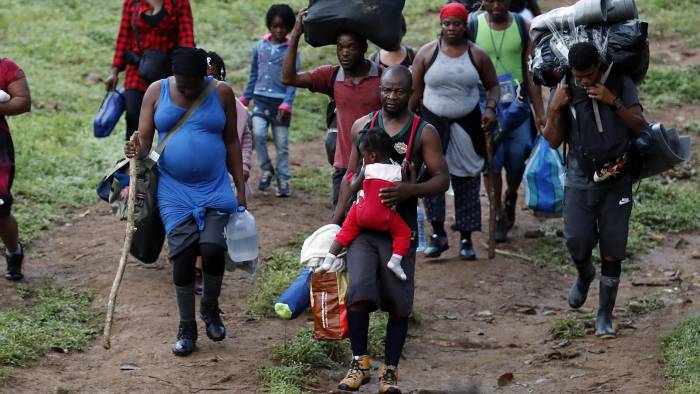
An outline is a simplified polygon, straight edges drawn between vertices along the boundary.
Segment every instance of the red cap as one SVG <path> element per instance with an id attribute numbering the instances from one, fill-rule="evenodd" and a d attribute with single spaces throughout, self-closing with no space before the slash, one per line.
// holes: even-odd
<path id="1" fill-rule="evenodd" d="M 440 12 L 440 21 L 442 21 L 448 17 L 456 17 L 462 20 L 466 23 L 468 18 L 468 11 L 464 5 L 460 3 L 448 3 L 443 6 Z"/>

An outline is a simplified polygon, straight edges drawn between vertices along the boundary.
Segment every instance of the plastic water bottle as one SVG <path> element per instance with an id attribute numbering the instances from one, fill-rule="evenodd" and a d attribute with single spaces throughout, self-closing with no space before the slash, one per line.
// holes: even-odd
<path id="1" fill-rule="evenodd" d="M 239 206 L 236 212 L 230 215 L 225 231 L 228 253 L 232 261 L 238 265 L 242 263 L 248 263 L 252 264 L 257 259 L 259 251 L 258 248 L 258 237 L 256 227 L 255 219 L 251 213 L 243 206 Z"/>
<path id="2" fill-rule="evenodd" d="M 423 210 L 419 204 L 417 207 L 417 224 L 418 242 L 418 246 L 416 250 L 418 252 L 423 252 L 426 247 L 426 243 L 424 227 L 424 214 Z"/>

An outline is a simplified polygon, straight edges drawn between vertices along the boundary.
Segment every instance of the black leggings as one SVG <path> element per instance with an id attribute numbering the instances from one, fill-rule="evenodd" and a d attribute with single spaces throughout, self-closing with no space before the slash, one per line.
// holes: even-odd
<path id="1" fill-rule="evenodd" d="M 123 96 L 125 100 L 125 107 L 126 116 L 125 114 L 126 126 L 126 140 L 128 141 L 133 133 L 138 127 L 141 106 L 145 92 L 137 89 L 128 89 L 124 91 Z"/>
<path id="2" fill-rule="evenodd" d="M 225 249 L 218 245 L 210 243 L 201 243 L 203 244 L 194 243 L 173 258 L 173 281 L 176 286 L 187 286 L 193 284 L 195 280 L 195 265 L 197 256 L 202 256 L 202 269 L 206 274 L 214 276 L 223 276 L 225 267 Z"/>

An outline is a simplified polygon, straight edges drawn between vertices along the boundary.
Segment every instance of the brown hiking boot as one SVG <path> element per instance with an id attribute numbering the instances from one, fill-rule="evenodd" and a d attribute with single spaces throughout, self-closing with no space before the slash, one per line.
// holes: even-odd
<path id="1" fill-rule="evenodd" d="M 393 366 L 384 366 L 380 369 L 379 384 L 378 392 L 381 394 L 389 393 L 392 394 L 401 394 L 398 384 L 398 371 L 397 367 Z"/>
<path id="2" fill-rule="evenodd" d="M 371 378 L 370 367 L 370 360 L 368 356 L 364 355 L 365 356 L 354 356 L 351 365 L 351 367 L 346 376 L 339 384 L 338 387 L 340 390 L 351 391 L 356 391 L 363 385 L 369 382 Z"/>

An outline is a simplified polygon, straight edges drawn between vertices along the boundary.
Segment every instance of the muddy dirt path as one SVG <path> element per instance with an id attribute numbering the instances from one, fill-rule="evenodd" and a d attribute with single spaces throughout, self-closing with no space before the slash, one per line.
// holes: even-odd
<path id="1" fill-rule="evenodd" d="M 455 258 L 458 238 L 452 233 L 451 248 L 442 260 L 417 259 L 416 309 L 422 324 L 411 327 L 400 373 L 402 388 L 414 393 L 602 393 L 662 393 L 660 337 L 684 318 L 700 310 L 700 272 L 690 254 L 700 249 L 700 234 L 670 235 L 651 254 L 635 259 L 633 272 L 624 272 L 615 316 L 622 326 L 620 339 L 600 342 L 589 331 L 584 338 L 565 341 L 552 339 L 549 333 L 552 320 L 573 314 L 566 304 L 565 292 L 575 276 L 550 266 L 540 267 L 516 258 L 485 259 L 484 234 L 474 234 L 480 260 L 468 263 Z M 217 345 L 207 340 L 200 325 L 199 350 L 187 358 L 175 358 L 169 351 L 178 326 L 170 264 L 162 258 L 153 268 L 134 263 L 128 266 L 119 298 L 111 350 L 105 352 L 97 341 L 84 352 L 72 354 L 51 353 L 31 369 L 17 370 L 13 379 L 0 389 L 2 393 L 137 392 L 166 392 L 185 393 L 215 391 L 249 393 L 257 391 L 256 367 L 268 362 L 269 349 L 307 324 L 302 318 L 288 323 L 275 319 L 248 322 L 242 314 L 252 282 L 246 273 L 226 273 L 221 303 L 230 337 Z M 46 281 L 68 286 L 92 288 L 96 292 L 95 307 L 102 310 L 111 285 L 120 250 L 124 224 L 113 220 L 105 204 L 91 207 L 85 217 L 57 227 L 32 244 L 26 267 L 27 281 L 34 284 Z M 283 247 L 298 233 L 311 231 L 329 219 L 328 197 L 296 193 L 289 199 L 280 200 L 270 195 L 256 194 L 250 204 L 261 231 L 263 256 Z M 293 164 L 327 170 L 321 141 L 291 147 Z M 543 225 L 527 211 L 518 211 L 518 223 L 505 250 L 528 254 L 523 235 Z M 696 106 L 688 105 L 670 110 L 651 112 L 655 120 L 675 125 L 700 117 Z M 631 314 L 626 305 L 629 299 L 652 295 L 662 301 L 665 307 L 640 316 Z M 675 53 L 676 41 L 655 43 L 653 47 L 674 62 L 698 64 L 698 51 Z M 345 370 L 320 371 L 320 382 L 308 387 L 316 392 L 332 392 Z M 6 309 L 19 301 L 11 284 L 0 280 L 0 293 Z M 594 312 L 597 301 L 597 287 L 595 283 L 582 313 Z M 498 377 L 512 372 L 514 381 L 499 388 Z M 632 282 L 648 282 L 660 279 L 662 286 L 633 286 Z M 139 369 L 121 372 L 120 365 L 134 363 Z M 374 381 L 361 392 L 377 392 Z M 485 227 L 487 202 L 482 195 Z M 568 1 L 550 1 L 558 6 Z"/>
<path id="2" fill-rule="evenodd" d="M 401 365 L 402 387 L 421 392 L 463 392 L 474 385 L 481 392 L 662 392 L 658 337 L 685 316 L 698 309 L 700 279 L 689 254 L 700 247 L 700 235 L 669 236 L 661 247 L 634 263 L 639 269 L 624 276 L 616 313 L 623 326 L 620 339 L 603 343 L 590 335 L 567 342 L 549 338 L 550 321 L 569 314 L 564 295 L 574 275 L 512 258 L 484 259 L 486 252 L 477 246 L 478 262 L 458 261 L 454 246 L 439 260 L 418 259 L 416 309 L 423 323 L 410 329 L 411 339 Z M 69 354 L 52 353 L 32 369 L 17 370 L 15 378 L 0 390 L 6 392 L 197 392 L 215 389 L 233 392 L 254 392 L 257 388 L 255 368 L 266 362 L 269 348 L 298 330 L 305 321 L 283 322 L 279 320 L 246 321 L 242 314 L 250 284 L 247 274 L 227 274 L 221 302 L 230 337 L 218 345 L 208 341 L 200 330 L 199 351 L 184 359 L 172 357 L 169 348 L 176 331 L 177 318 L 169 264 L 162 260 L 155 269 L 132 263 L 127 269 L 117 308 L 112 351 L 104 351 L 97 342 L 83 353 Z M 46 237 L 33 243 L 27 266 L 27 280 L 34 283 L 44 280 L 69 286 L 88 287 L 96 290 L 95 306 L 101 309 L 110 287 L 120 248 L 123 223 L 115 222 L 104 205 L 92 207 L 86 217 L 51 231 Z M 329 209 L 326 196 L 295 195 L 284 201 L 268 195 L 256 195 L 251 204 L 262 234 L 263 255 L 283 246 L 297 233 L 311 230 L 326 221 Z M 663 291 L 668 307 L 641 317 L 629 316 L 625 308 L 626 299 Z M 502 248 L 527 254 L 522 240 L 524 233 L 542 225 L 526 211 L 518 211 L 519 221 L 510 243 Z M 300 160 L 296 164 L 326 169 L 319 142 L 294 147 L 291 154 Z M 631 286 L 631 281 L 662 277 L 672 271 L 680 271 L 680 280 L 661 287 Z M 320 392 L 331 391 L 344 370 L 322 371 L 320 384 L 313 387 Z M 498 389 L 498 376 L 513 372 L 514 383 Z M 597 299 L 595 285 L 585 309 L 593 312 Z M 0 283 L 0 295 L 12 295 L 11 284 Z M 121 364 L 137 364 L 138 370 L 120 371 Z M 483 234 L 475 234 L 476 245 L 484 240 Z M 371 384 L 361 392 L 373 392 L 376 386 Z M 454 233 L 450 244 L 458 245 Z"/>

